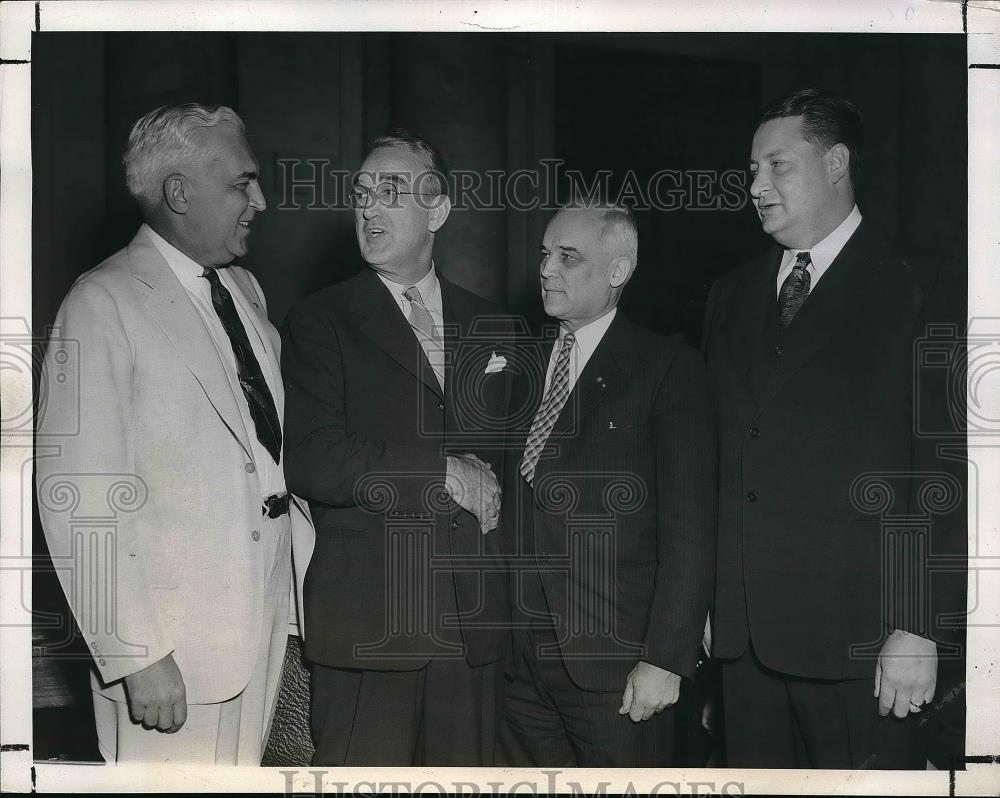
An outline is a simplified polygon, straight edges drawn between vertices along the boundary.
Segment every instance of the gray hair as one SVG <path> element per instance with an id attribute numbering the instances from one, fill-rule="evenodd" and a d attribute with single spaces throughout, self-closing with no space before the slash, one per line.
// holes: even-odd
<path id="1" fill-rule="evenodd" d="M 592 197 L 576 195 L 571 200 L 566 209 L 579 209 L 603 211 L 602 226 L 599 236 L 600 243 L 612 257 L 627 257 L 635 269 L 637 265 L 638 239 L 638 229 L 634 214 L 628 206 Z"/>
<path id="2" fill-rule="evenodd" d="M 181 105 L 160 107 L 139 119 L 132 128 L 123 157 L 128 190 L 143 207 L 155 206 L 160 202 L 163 178 L 183 164 L 190 164 L 202 157 L 200 145 L 193 136 L 198 129 L 231 123 L 241 133 L 245 131 L 244 123 L 230 107 L 187 103 Z"/>

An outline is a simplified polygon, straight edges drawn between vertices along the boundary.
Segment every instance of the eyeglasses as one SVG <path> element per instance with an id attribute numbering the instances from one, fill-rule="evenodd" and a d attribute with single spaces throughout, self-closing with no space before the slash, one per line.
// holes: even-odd
<path id="1" fill-rule="evenodd" d="M 376 186 L 370 187 L 358 184 L 353 187 L 351 194 L 351 201 L 353 208 L 362 209 L 370 207 L 376 200 L 384 206 L 394 206 L 400 194 L 409 195 L 434 196 L 436 195 L 424 192 L 401 191 L 392 182 L 383 182 Z"/>

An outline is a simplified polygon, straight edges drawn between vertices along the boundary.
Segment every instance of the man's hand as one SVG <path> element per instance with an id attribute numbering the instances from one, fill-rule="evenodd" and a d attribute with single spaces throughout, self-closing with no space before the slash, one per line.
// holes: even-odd
<path id="1" fill-rule="evenodd" d="M 136 723 L 140 723 L 147 729 L 155 729 L 167 733 L 174 733 L 182 727 L 187 718 L 186 690 L 182 676 L 171 654 L 167 656 L 139 672 L 126 676 L 124 680 L 131 718 Z"/>
<path id="2" fill-rule="evenodd" d="M 910 712 L 920 712 L 922 705 L 932 700 L 936 687 L 937 657 L 936 644 L 931 640 L 900 630 L 895 630 L 882 646 L 876 667 L 874 696 L 879 699 L 878 711 L 881 716 L 887 716 L 891 710 L 897 718 L 904 718 Z"/>
<path id="3" fill-rule="evenodd" d="M 480 524 L 482 533 L 486 534 L 496 528 L 498 524 L 501 499 L 499 483 L 490 466 L 472 453 L 459 456 L 448 456 L 445 488 L 454 501 L 476 517 Z"/>
<path id="4" fill-rule="evenodd" d="M 658 713 L 677 702 L 679 696 L 681 676 L 640 660 L 627 677 L 627 681 L 619 714 L 628 714 L 632 721 L 638 722 L 648 720 L 654 713 Z"/>

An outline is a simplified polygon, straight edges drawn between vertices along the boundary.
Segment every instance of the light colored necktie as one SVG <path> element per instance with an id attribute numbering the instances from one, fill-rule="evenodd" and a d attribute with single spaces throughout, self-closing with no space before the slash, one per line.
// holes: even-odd
<path id="1" fill-rule="evenodd" d="M 568 331 L 562 340 L 561 348 L 558 354 L 549 388 L 540 407 L 535 416 L 529 434 L 519 471 L 529 484 L 533 484 L 535 469 L 541 453 L 570 392 L 569 387 L 569 363 L 571 351 L 575 342 L 575 335 Z"/>
<path id="2" fill-rule="evenodd" d="M 405 290 L 403 295 L 410 303 L 409 323 L 418 334 L 417 338 L 433 370 L 441 389 L 444 390 L 444 350 L 441 339 L 437 333 L 431 316 L 417 287 L 411 286 Z"/>
<path id="3" fill-rule="evenodd" d="M 784 281 L 781 287 L 778 300 L 779 312 L 779 319 L 783 327 L 787 327 L 804 304 L 809 294 L 811 283 L 811 276 L 807 268 L 812 263 L 810 253 L 806 251 L 797 252 L 795 266 Z"/>

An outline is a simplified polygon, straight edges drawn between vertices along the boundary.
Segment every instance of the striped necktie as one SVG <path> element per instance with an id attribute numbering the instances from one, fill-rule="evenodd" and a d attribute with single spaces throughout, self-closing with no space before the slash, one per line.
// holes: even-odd
<path id="1" fill-rule="evenodd" d="M 569 363 L 571 351 L 576 340 L 573 332 L 567 332 L 563 338 L 554 368 L 550 385 L 542 403 L 534 418 L 529 434 L 519 471 L 529 484 L 533 484 L 536 466 L 544 446 L 569 395 Z"/>
<path id="2" fill-rule="evenodd" d="M 808 297 L 811 284 L 811 276 L 807 268 L 812 263 L 810 253 L 806 251 L 801 251 L 796 254 L 796 262 L 791 272 L 784 281 L 781 287 L 778 300 L 779 312 L 779 319 L 782 326 L 787 328 Z"/>

